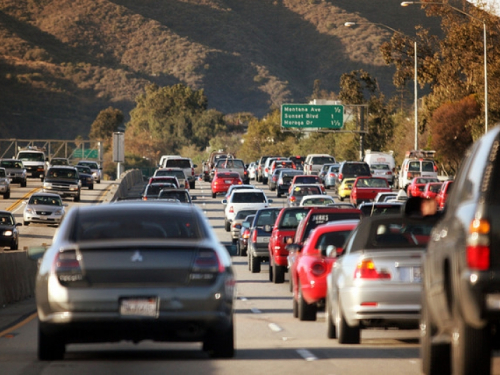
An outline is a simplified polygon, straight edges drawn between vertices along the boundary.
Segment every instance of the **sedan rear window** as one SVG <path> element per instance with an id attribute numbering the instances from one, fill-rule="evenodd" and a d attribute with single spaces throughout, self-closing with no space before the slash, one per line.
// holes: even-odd
<path id="1" fill-rule="evenodd" d="M 265 195 L 262 193 L 257 192 L 255 193 L 247 192 L 249 193 L 240 193 L 236 192 L 232 194 L 232 198 L 233 196 L 232 203 L 267 203 Z"/>
<path id="2" fill-rule="evenodd" d="M 197 239 L 202 238 L 199 226 L 195 216 L 189 213 L 166 210 L 162 212 L 151 212 L 134 210 L 126 213 L 121 211 L 117 212 L 106 212 L 102 211 L 99 215 L 92 215 L 85 212 L 80 214 L 75 233 L 75 242 L 113 239 Z"/>

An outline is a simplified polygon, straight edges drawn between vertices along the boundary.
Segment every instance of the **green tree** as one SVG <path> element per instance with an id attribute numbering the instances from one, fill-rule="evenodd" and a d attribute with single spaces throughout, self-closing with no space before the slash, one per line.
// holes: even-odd
<path id="1" fill-rule="evenodd" d="M 89 134 L 89 138 L 93 140 L 109 140 L 112 136 L 113 132 L 118 131 L 118 127 L 123 123 L 124 119 L 123 113 L 119 109 L 108 107 L 107 109 L 101 110 L 92 124 Z"/>

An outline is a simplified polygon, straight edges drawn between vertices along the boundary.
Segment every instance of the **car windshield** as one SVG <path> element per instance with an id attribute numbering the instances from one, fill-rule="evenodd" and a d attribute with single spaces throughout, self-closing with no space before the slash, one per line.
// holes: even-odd
<path id="1" fill-rule="evenodd" d="M 13 217 L 9 214 L 0 214 L 0 225 L 12 225 L 14 224 L 13 219 Z"/>
<path id="2" fill-rule="evenodd" d="M 65 159 L 53 159 L 51 162 L 52 165 L 69 165 L 68 161 Z"/>
<path id="3" fill-rule="evenodd" d="M 78 164 L 87 166 L 92 169 L 98 169 L 98 167 L 97 163 L 93 162 L 79 162 Z"/>
<path id="4" fill-rule="evenodd" d="M 442 184 L 430 184 L 429 189 L 430 191 L 434 193 L 438 193 L 440 191 Z"/>
<path id="5" fill-rule="evenodd" d="M 146 193 L 145 195 L 149 197 L 158 197 L 159 194 L 162 189 L 176 188 L 175 184 L 169 183 L 164 183 L 160 184 L 151 184 L 146 187 Z"/>
<path id="6" fill-rule="evenodd" d="M 294 183 L 299 184 L 317 183 L 318 181 L 318 177 L 316 176 L 305 176 L 297 178 L 296 178 Z"/>
<path id="7" fill-rule="evenodd" d="M 297 196 L 301 196 L 317 194 L 321 194 L 320 188 L 317 186 L 296 186 L 293 190 L 292 195 Z"/>
<path id="8" fill-rule="evenodd" d="M 425 172 L 434 172 L 434 162 L 430 161 L 422 161 L 422 171 Z"/>
<path id="9" fill-rule="evenodd" d="M 371 242 L 374 248 L 381 248 L 385 249 L 389 247 L 421 247 L 427 245 L 433 225 L 434 224 L 421 223 L 417 224 L 382 223 L 375 226 L 371 235 Z"/>
<path id="10" fill-rule="evenodd" d="M 279 209 L 275 210 L 264 210 L 260 212 L 257 218 L 256 227 L 260 227 L 261 228 L 267 225 L 274 225 L 275 222 L 278 214 L 279 213 Z"/>
<path id="11" fill-rule="evenodd" d="M 50 196 L 32 196 L 29 201 L 29 204 L 40 205 L 61 206 L 62 206 L 62 202 L 60 197 Z"/>
<path id="12" fill-rule="evenodd" d="M 173 167 L 182 168 L 184 169 L 191 168 L 191 163 L 189 159 L 176 159 L 172 158 L 174 159 L 168 159 L 165 166 L 168 167 Z"/>
<path id="13" fill-rule="evenodd" d="M 21 152 L 17 155 L 20 160 L 27 161 L 44 161 L 44 156 L 42 153 L 28 152 Z"/>
<path id="14" fill-rule="evenodd" d="M 319 164 L 334 163 L 335 161 L 333 157 L 330 157 L 322 156 L 320 157 L 313 157 L 311 163 L 312 164 Z"/>
<path id="15" fill-rule="evenodd" d="M 91 170 L 90 169 L 90 168 L 83 166 L 76 166 L 77 170 L 81 173 L 92 174 Z"/>
<path id="16" fill-rule="evenodd" d="M 327 205 L 334 203 L 334 202 L 333 198 L 323 197 L 320 198 L 309 198 L 304 200 L 303 203 L 304 206 Z"/>
<path id="17" fill-rule="evenodd" d="M 256 210 L 240 210 L 242 211 L 238 211 L 238 213 L 236 215 L 235 219 L 240 219 L 238 220 L 244 219 L 248 216 L 250 215 L 254 215 L 256 212 Z"/>
<path id="18" fill-rule="evenodd" d="M 377 170 L 390 170 L 390 168 L 388 164 L 371 164 L 370 168 Z"/>
<path id="19" fill-rule="evenodd" d="M 48 172 L 48 177 L 55 178 L 74 178 L 76 175 L 76 171 L 72 169 L 55 169 L 51 168 Z"/>
<path id="20" fill-rule="evenodd" d="M 183 180 L 186 179 L 184 172 L 181 170 L 173 170 L 169 171 L 165 170 L 164 171 L 160 170 L 156 172 L 155 176 L 158 177 L 169 176 L 173 176 Z"/>
<path id="21" fill-rule="evenodd" d="M 196 216 L 189 212 L 179 212 L 176 210 L 148 211 L 150 210 L 136 210 L 131 214 L 129 213 L 125 214 L 121 209 L 116 212 L 111 210 L 109 211 L 102 210 L 98 216 L 90 212 L 81 212 L 74 232 L 75 242 L 86 241 L 91 241 L 109 239 L 165 239 L 169 238 L 180 239 L 200 239 L 202 237 Z"/>
<path id="22" fill-rule="evenodd" d="M 18 161 L 3 160 L 0 162 L 0 166 L 6 168 L 23 168 L 23 166 L 22 162 Z"/>
<path id="23" fill-rule="evenodd" d="M 365 178 L 361 179 L 358 179 L 356 183 L 356 187 L 377 188 L 383 188 L 387 187 L 387 182 L 385 179 L 375 178 Z"/>
<path id="24" fill-rule="evenodd" d="M 1 169 L 0 172 L 0 177 L 6 177 L 6 173 L 4 169 Z"/>
<path id="25" fill-rule="evenodd" d="M 300 221 L 307 215 L 308 209 L 303 209 L 301 210 L 296 210 L 286 211 L 283 216 L 282 215 L 281 221 L 279 224 L 279 228 L 284 229 L 296 229 Z"/>
<path id="26" fill-rule="evenodd" d="M 174 191 L 167 189 L 162 189 L 159 194 L 157 198 L 164 199 L 176 199 L 180 201 L 182 203 L 190 203 L 189 197 L 187 192 Z"/>

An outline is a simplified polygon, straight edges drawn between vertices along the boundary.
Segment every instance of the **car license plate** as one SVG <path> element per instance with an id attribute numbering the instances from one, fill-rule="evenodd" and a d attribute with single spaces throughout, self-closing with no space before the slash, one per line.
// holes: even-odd
<path id="1" fill-rule="evenodd" d="M 257 242 L 260 243 L 269 243 L 270 237 L 266 237 L 268 236 L 264 237 L 257 237 Z"/>
<path id="2" fill-rule="evenodd" d="M 225 180 L 226 185 L 227 184 L 231 184 L 232 182 L 232 180 Z"/>
<path id="3" fill-rule="evenodd" d="M 133 316 L 150 317 L 154 318 L 158 317 L 158 299 L 154 297 L 148 298 L 124 298 L 120 300 L 120 314 L 124 316 Z"/>

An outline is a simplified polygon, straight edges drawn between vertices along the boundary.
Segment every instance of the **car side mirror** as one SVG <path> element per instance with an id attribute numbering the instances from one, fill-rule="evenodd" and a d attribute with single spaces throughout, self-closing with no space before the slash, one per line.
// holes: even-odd
<path id="1" fill-rule="evenodd" d="M 223 199 L 222 201 L 221 199 L 221 203 L 224 205 L 228 204 L 227 203 L 227 199 Z"/>
<path id="2" fill-rule="evenodd" d="M 197 168 L 198 167 L 195 163 L 193 166 L 193 168 Z"/>
<path id="3" fill-rule="evenodd" d="M 269 204 L 273 203 L 273 199 L 268 199 L 268 203 L 271 203 Z"/>

